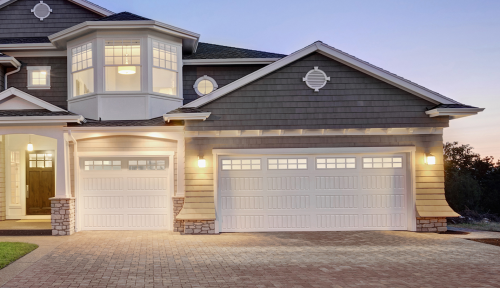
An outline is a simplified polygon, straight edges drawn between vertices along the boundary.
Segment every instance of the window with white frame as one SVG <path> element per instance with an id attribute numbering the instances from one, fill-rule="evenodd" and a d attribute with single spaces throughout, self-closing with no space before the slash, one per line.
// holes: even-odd
<path id="1" fill-rule="evenodd" d="M 222 160 L 222 170 L 260 170 L 261 168 L 261 160 L 259 159 L 232 159 L 230 160 Z"/>
<path id="2" fill-rule="evenodd" d="M 166 161 L 164 160 L 129 160 L 128 162 L 128 166 L 129 170 L 165 170 L 166 168 Z"/>
<path id="3" fill-rule="evenodd" d="M 363 168 L 371 169 L 376 168 L 402 168 L 402 157 L 380 157 L 374 158 L 376 157 L 372 158 L 363 158 Z"/>
<path id="4" fill-rule="evenodd" d="M 105 40 L 105 91 L 141 91 L 141 40 Z"/>
<path id="5" fill-rule="evenodd" d="M 98 170 L 121 170 L 121 161 L 113 160 L 96 160 L 92 161 L 84 161 L 84 169 L 85 171 Z"/>
<path id="6" fill-rule="evenodd" d="M 177 58 L 177 48 L 175 47 L 159 41 L 154 40 L 152 41 L 153 65 L 153 78 L 152 80 L 153 92 L 169 95 L 177 95 L 177 74 L 178 69 Z"/>
<path id="7" fill-rule="evenodd" d="M 199 96 L 203 96 L 212 92 L 218 88 L 216 81 L 212 78 L 206 75 L 203 76 L 199 78 L 198 78 L 193 87 L 195 91 Z"/>
<path id="8" fill-rule="evenodd" d="M 49 66 L 28 66 L 27 69 L 28 75 L 28 79 L 27 88 L 30 89 L 50 89 L 50 73 L 51 67 Z"/>
<path id="9" fill-rule="evenodd" d="M 305 158 L 294 158 L 292 159 L 268 159 L 268 169 L 271 170 L 288 170 L 303 169 L 307 169 L 307 159 Z"/>
<path id="10" fill-rule="evenodd" d="M 71 50 L 72 58 L 72 83 L 73 97 L 79 96 L 95 92 L 94 91 L 94 79 L 93 58 L 92 43 L 87 43 L 80 46 L 76 47 Z"/>
<path id="11" fill-rule="evenodd" d="M 354 158 L 317 158 L 316 161 L 316 168 L 319 169 L 352 169 L 356 168 L 356 159 Z"/>
<path id="12" fill-rule="evenodd" d="M 21 204 L 20 203 L 20 184 L 21 186 L 20 179 L 20 172 L 21 174 L 20 167 L 20 155 L 19 151 L 11 151 L 11 158 L 10 181 L 10 204 L 17 205 Z"/>

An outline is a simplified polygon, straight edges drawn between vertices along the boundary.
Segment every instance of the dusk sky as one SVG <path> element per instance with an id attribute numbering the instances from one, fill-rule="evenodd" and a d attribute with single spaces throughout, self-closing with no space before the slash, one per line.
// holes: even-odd
<path id="1" fill-rule="evenodd" d="M 425 0 L 333 1 L 254 0 L 250 1 L 207 1 L 95 0 L 96 3 L 115 12 L 127 11 L 201 34 L 202 42 L 287 54 L 294 52 L 318 40 L 465 104 L 487 109 L 478 115 L 451 121 L 450 128 L 445 128 L 444 141 L 457 141 L 462 144 L 470 144 L 483 156 L 491 155 L 498 159 L 500 155 L 500 24 L 500 1 Z"/>

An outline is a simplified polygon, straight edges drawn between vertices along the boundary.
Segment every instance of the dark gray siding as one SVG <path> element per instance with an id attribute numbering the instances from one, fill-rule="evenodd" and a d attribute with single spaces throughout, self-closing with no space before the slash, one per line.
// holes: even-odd
<path id="1" fill-rule="evenodd" d="M 20 71 L 14 74 L 8 75 L 8 87 L 14 87 L 64 109 L 67 109 L 67 57 L 42 57 L 38 58 L 24 57 L 26 58 L 19 57 L 15 58 L 22 63 L 22 67 Z M 51 66 L 50 79 L 51 85 L 51 89 L 41 89 L 39 90 L 35 89 L 27 90 L 27 66 Z"/>
<path id="2" fill-rule="evenodd" d="M 201 107 L 201 110 L 212 112 L 212 116 L 205 121 L 187 121 L 186 129 L 191 131 L 212 130 L 238 130 L 295 129 L 338 129 L 361 128 L 422 127 L 447 127 L 449 119 L 440 117 L 430 119 L 425 113 L 426 109 L 436 105 L 400 89 L 317 53 L 313 53 L 256 81 Z M 306 86 L 302 79 L 316 65 L 332 79 L 318 93 Z"/>
<path id="3" fill-rule="evenodd" d="M 3 91 L 4 91 L 4 82 L 6 70 L 7 69 L 0 64 L 0 92 Z"/>
<path id="4" fill-rule="evenodd" d="M 217 83 L 219 88 L 224 86 L 253 72 L 265 66 L 266 65 L 231 65 L 197 66 L 187 65 L 183 67 L 183 89 L 184 105 L 199 98 L 193 87 L 194 84 L 199 77 L 206 75 L 213 78 Z"/>
<path id="5" fill-rule="evenodd" d="M 53 11 L 50 16 L 42 21 L 35 17 L 31 10 L 36 4 L 41 2 L 38 0 L 18 0 L 0 9 L 0 38 L 13 37 L 42 37 L 47 36 L 65 29 L 85 21 L 90 21 L 103 17 L 97 14 L 70 2 L 66 0 L 45 0 L 44 3 L 48 4 Z"/>

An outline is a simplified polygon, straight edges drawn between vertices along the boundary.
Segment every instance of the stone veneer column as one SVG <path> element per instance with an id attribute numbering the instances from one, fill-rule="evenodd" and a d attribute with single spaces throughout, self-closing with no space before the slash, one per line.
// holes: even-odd
<path id="1" fill-rule="evenodd" d="M 176 232 L 184 232 L 184 221 L 182 220 L 177 220 L 176 218 L 179 213 L 182 209 L 184 204 L 184 197 L 182 196 L 177 196 L 173 197 L 173 208 L 174 216 L 173 231 Z"/>
<path id="2" fill-rule="evenodd" d="M 443 217 L 417 217 L 417 232 L 433 232 L 437 233 L 442 232 L 446 232 L 447 230 L 447 219 Z"/>
<path id="3" fill-rule="evenodd" d="M 52 231 L 52 235 L 56 235 L 60 236 L 65 235 L 72 235 L 75 231 L 75 198 L 54 198 L 49 199 L 51 200 L 51 217 Z"/>

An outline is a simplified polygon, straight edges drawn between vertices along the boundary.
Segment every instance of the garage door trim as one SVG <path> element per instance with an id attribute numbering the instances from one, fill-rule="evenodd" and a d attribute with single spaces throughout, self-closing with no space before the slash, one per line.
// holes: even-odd
<path id="1" fill-rule="evenodd" d="M 279 148 L 257 149 L 212 149 L 214 162 L 213 165 L 214 183 L 214 197 L 216 212 L 215 233 L 221 232 L 220 221 L 222 215 L 220 207 L 220 201 L 218 185 L 219 158 L 222 156 L 247 156 L 292 155 L 311 155 L 368 154 L 372 155 L 381 154 L 385 154 L 406 153 L 407 165 L 405 168 L 409 174 L 410 181 L 408 181 L 407 186 L 408 207 L 407 208 L 407 227 L 408 231 L 416 231 L 416 190 L 415 167 L 415 160 L 416 146 L 400 146 L 396 147 L 349 147 L 327 148 Z"/>

